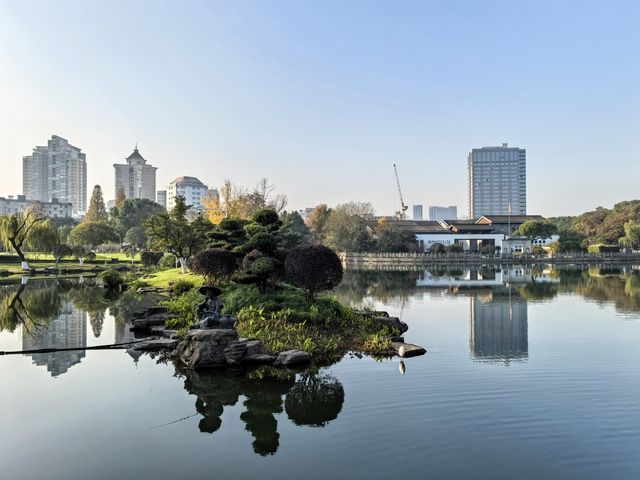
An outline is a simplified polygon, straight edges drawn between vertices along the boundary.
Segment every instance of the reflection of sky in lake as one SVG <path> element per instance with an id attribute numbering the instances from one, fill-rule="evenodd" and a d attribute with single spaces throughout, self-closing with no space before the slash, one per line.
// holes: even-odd
<path id="1" fill-rule="evenodd" d="M 633 279 L 594 273 L 541 286 L 519 285 L 460 289 L 416 287 L 417 276 L 407 271 L 398 276 L 355 277 L 344 295 L 401 317 L 410 327 L 405 339 L 427 347 L 427 355 L 405 360 L 406 375 L 398 374 L 398 359 L 378 362 L 370 358 L 348 358 L 320 372 L 327 379 L 318 392 L 312 383 L 302 387 L 303 377 L 262 380 L 232 371 L 185 376 L 144 354 L 137 363 L 124 351 L 87 351 L 82 361 L 55 378 L 42 366 L 34 366 L 32 356 L 0 356 L 2 429 L 11 435 L 0 457 L 0 467 L 7 478 L 59 478 L 72 479 L 130 477 L 177 478 L 218 476 L 228 478 L 326 478 L 347 471 L 352 478 L 552 478 L 637 478 L 640 471 L 640 373 L 640 313 Z M 103 344 L 127 335 L 107 307 L 99 337 L 95 339 L 89 316 L 85 320 L 87 344 Z M 0 350 L 21 349 L 23 333 L 0 332 Z M 332 388 L 332 378 L 341 386 Z"/>

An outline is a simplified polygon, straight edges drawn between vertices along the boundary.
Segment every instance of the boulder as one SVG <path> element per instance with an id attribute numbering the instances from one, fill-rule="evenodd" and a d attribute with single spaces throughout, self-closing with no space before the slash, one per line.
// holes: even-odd
<path id="1" fill-rule="evenodd" d="M 247 357 L 248 356 L 252 356 L 260 354 L 263 352 L 263 346 L 261 341 L 259 340 L 250 340 L 245 342 L 247 347 L 246 352 Z"/>
<path id="2" fill-rule="evenodd" d="M 387 327 L 390 329 L 397 329 L 401 333 L 405 333 L 409 328 L 407 324 L 396 317 L 376 317 L 376 321 L 382 325 Z"/>
<path id="3" fill-rule="evenodd" d="M 218 319 L 212 316 L 209 316 L 200 321 L 199 324 L 200 328 L 205 329 L 233 329 L 236 321 L 235 317 L 225 316 Z"/>
<path id="4" fill-rule="evenodd" d="M 155 327 L 164 325 L 166 320 L 166 314 L 157 314 L 152 316 L 148 316 L 145 318 L 138 318 L 134 319 L 133 324 L 132 331 L 144 331 L 148 330 L 152 327 Z"/>
<path id="5" fill-rule="evenodd" d="M 168 313 L 168 308 L 165 306 L 151 306 L 153 307 L 149 307 L 146 311 L 146 317 L 148 318 L 152 316 L 154 316 L 158 314 L 164 314 Z"/>
<path id="6" fill-rule="evenodd" d="M 274 362 L 274 366 L 290 366 L 304 364 L 309 363 L 311 359 L 310 355 L 306 352 L 298 350 L 290 350 L 286 351 L 280 352 Z"/>
<path id="7" fill-rule="evenodd" d="M 176 352 L 177 357 L 186 367 L 195 369 L 216 367 L 223 366 L 228 364 L 225 352 L 232 342 L 237 342 L 238 338 L 237 334 L 234 330 L 228 329 L 198 329 L 189 331 L 186 336 L 178 345 Z"/>
<path id="8" fill-rule="evenodd" d="M 246 355 L 247 349 L 247 341 L 236 341 L 231 343 L 225 348 L 224 352 L 227 364 L 232 365 L 236 365 L 240 363 Z"/>
<path id="9" fill-rule="evenodd" d="M 272 364 L 276 359 L 276 355 L 262 354 L 255 354 L 251 355 L 246 355 L 242 361 L 246 363 L 267 364 Z"/>
<path id="10" fill-rule="evenodd" d="M 417 345 L 400 342 L 392 342 L 391 345 L 392 347 L 400 357 L 406 358 L 416 356 L 423 355 L 426 353 L 426 349 Z"/>
<path id="11" fill-rule="evenodd" d="M 143 341 L 135 345 L 133 349 L 143 351 L 155 351 L 167 349 L 174 349 L 178 345 L 178 341 L 173 339 L 161 338 L 156 339 L 151 339 Z"/>

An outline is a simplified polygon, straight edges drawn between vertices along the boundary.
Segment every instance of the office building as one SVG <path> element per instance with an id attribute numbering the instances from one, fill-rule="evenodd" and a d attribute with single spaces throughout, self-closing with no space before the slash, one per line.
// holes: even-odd
<path id="1" fill-rule="evenodd" d="M 127 157 L 125 164 L 114 164 L 115 174 L 115 191 L 121 188 L 124 192 L 126 198 L 145 198 L 154 202 L 156 201 L 156 172 L 157 168 L 147 163 L 140 153 L 136 145 L 132 154 Z"/>
<path id="2" fill-rule="evenodd" d="M 36 206 L 42 210 L 45 215 L 51 218 L 61 218 L 72 217 L 73 213 L 73 205 L 69 202 L 60 202 L 54 197 L 50 202 L 34 201 L 29 200 L 23 195 L 19 195 L 16 197 L 10 196 L 6 198 L 4 197 L 0 197 L 0 215 L 9 215 L 21 212 L 31 205 Z"/>
<path id="3" fill-rule="evenodd" d="M 421 205 L 413 205 L 413 220 L 419 221 L 423 220 L 423 206 Z"/>
<path id="4" fill-rule="evenodd" d="M 156 203 L 157 203 L 166 209 L 167 207 L 167 194 L 166 190 L 158 190 L 156 194 Z"/>
<path id="5" fill-rule="evenodd" d="M 187 205 L 197 210 L 202 210 L 204 207 L 203 200 L 205 200 L 209 191 L 208 186 L 195 177 L 185 176 L 177 178 L 168 185 L 166 189 L 166 209 L 171 210 L 175 205 L 175 200 L 178 195 L 183 196 Z M 217 192 L 215 190 L 211 192 Z"/>
<path id="6" fill-rule="evenodd" d="M 429 221 L 452 220 L 457 220 L 457 207 L 455 206 L 442 207 L 438 206 L 429 206 L 428 211 L 429 218 L 428 219 Z"/>
<path id="7" fill-rule="evenodd" d="M 526 149 L 509 147 L 505 142 L 501 147 L 486 147 L 472 150 L 468 156 L 468 212 L 469 218 L 476 218 L 485 215 L 526 215 Z"/>
<path id="8" fill-rule="evenodd" d="M 87 209 L 87 176 L 86 155 L 78 148 L 72 145 L 64 138 L 53 135 L 46 146 L 36 146 L 31 155 L 23 157 L 23 196 L 32 201 L 49 202 L 54 198 L 63 203 L 71 203 L 73 216 L 82 215 Z"/>

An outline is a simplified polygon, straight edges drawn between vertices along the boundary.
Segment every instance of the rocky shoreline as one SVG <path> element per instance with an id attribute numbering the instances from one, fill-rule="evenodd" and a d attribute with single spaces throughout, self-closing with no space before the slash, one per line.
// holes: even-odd
<path id="1" fill-rule="evenodd" d="M 240 338 L 233 327 L 234 317 L 224 317 L 214 322 L 204 319 L 195 327 L 191 328 L 184 336 L 176 330 L 168 329 L 165 325 L 170 316 L 167 307 L 155 306 L 134 314 L 131 329 L 141 341 L 131 346 L 133 350 L 144 352 L 162 352 L 170 359 L 187 369 L 198 369 L 260 365 L 268 365 L 276 367 L 291 367 L 308 365 L 312 359 L 310 353 L 300 350 L 288 350 L 277 352 L 268 352 L 260 340 Z M 389 336 L 392 350 L 397 356 L 405 358 L 426 354 L 426 350 L 420 346 L 404 342 L 404 336 Z M 403 334 L 408 330 L 408 325 L 397 318 L 389 316 L 387 312 L 365 312 L 374 317 L 381 327 L 397 330 Z"/>

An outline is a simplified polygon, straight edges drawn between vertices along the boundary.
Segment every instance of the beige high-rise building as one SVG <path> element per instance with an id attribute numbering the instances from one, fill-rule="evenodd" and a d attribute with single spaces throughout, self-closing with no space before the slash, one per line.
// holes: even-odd
<path id="1" fill-rule="evenodd" d="M 126 164 L 114 164 L 115 174 L 115 191 L 117 192 L 119 188 L 123 189 L 126 198 L 145 198 L 155 202 L 156 200 L 156 172 L 157 168 L 147 163 L 147 162 L 138 151 L 137 144 L 132 154 L 126 158 Z"/>
<path id="2" fill-rule="evenodd" d="M 69 144 L 67 140 L 54 134 L 45 146 L 36 146 L 31 155 L 23 157 L 23 194 L 27 200 L 34 201 L 49 202 L 53 199 L 63 203 L 72 203 L 72 215 L 81 215 L 86 211 L 87 201 L 87 177 L 86 156 L 81 149 Z"/>

